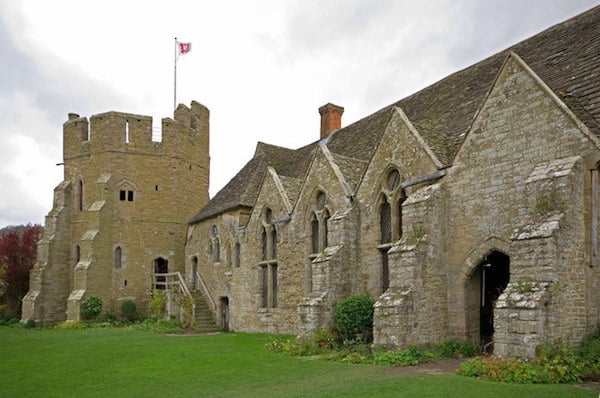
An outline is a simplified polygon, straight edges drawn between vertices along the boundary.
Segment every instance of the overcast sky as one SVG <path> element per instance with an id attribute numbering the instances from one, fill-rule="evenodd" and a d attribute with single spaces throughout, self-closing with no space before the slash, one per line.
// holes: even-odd
<path id="1" fill-rule="evenodd" d="M 174 37 L 192 44 L 192 51 L 178 60 L 178 103 L 201 102 L 211 110 L 211 197 L 251 158 L 258 140 L 295 149 L 319 138 L 319 106 L 329 102 L 346 107 L 342 122 L 345 126 L 444 77 L 559 22 L 599 4 L 600 0 L 445 0 L 425 1 L 403 0 L 222 0 L 216 1 L 51 0 L 0 0 L 0 226 L 42 222 L 52 206 L 53 189 L 62 179 L 62 137 L 62 125 L 71 111 L 85 117 L 113 110 L 152 116 L 156 122 L 173 115 L 173 86 Z"/>

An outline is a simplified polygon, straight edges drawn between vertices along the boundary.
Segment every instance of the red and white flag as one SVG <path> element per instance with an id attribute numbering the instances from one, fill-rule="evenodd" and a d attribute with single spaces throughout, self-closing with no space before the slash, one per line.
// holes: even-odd
<path id="1" fill-rule="evenodd" d="M 178 57 L 179 56 L 189 53 L 191 50 L 191 42 L 189 43 L 177 42 L 178 53 Z"/>

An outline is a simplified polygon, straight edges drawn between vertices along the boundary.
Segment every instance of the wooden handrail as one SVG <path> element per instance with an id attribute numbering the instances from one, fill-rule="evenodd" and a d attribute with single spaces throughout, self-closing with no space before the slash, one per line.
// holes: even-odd
<path id="1" fill-rule="evenodd" d="M 216 305 L 210 293 L 201 276 L 197 270 L 196 273 L 196 277 L 199 282 L 200 280 L 200 283 L 204 291 L 205 295 L 208 299 L 212 308 L 213 312 L 216 312 Z"/>
<path id="2" fill-rule="evenodd" d="M 158 273 L 154 274 L 154 286 L 155 290 L 158 286 L 164 286 L 165 290 L 172 286 L 177 286 L 180 294 L 187 296 L 191 300 L 192 306 L 192 313 L 191 315 L 192 319 L 195 319 L 195 303 L 194 299 L 185 282 L 180 272 L 173 272 L 169 273 Z M 159 282 L 157 277 L 165 277 L 164 281 Z"/>

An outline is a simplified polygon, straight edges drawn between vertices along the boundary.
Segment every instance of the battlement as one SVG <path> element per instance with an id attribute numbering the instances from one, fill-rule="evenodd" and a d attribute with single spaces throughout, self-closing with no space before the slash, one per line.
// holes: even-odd
<path id="1" fill-rule="evenodd" d="M 116 152 L 161 155 L 181 155 L 191 150 L 208 151 L 209 129 L 209 109 L 194 100 L 189 108 L 181 103 L 174 112 L 174 118 L 165 118 L 161 119 L 162 135 L 162 142 L 157 142 L 152 140 L 152 117 L 143 115 L 112 111 L 91 116 L 89 120 L 71 112 L 63 126 L 63 154 L 65 161 L 79 157 L 108 152 Z"/>

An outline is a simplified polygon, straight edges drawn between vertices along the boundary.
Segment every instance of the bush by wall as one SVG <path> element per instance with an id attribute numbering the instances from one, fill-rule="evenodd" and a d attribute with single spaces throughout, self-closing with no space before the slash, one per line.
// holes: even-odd
<path id="1" fill-rule="evenodd" d="M 373 323 L 373 307 L 374 303 L 373 299 L 366 295 L 359 295 L 345 298 L 338 302 L 334 310 L 335 327 L 342 341 L 347 340 L 353 340 L 367 343 L 372 342 L 373 337 L 372 333 Z"/>
<path id="2" fill-rule="evenodd" d="M 127 321 L 132 321 L 136 319 L 137 315 L 137 307 L 134 301 L 130 300 L 125 300 L 121 305 L 121 316 Z"/>
<path id="3" fill-rule="evenodd" d="M 80 309 L 80 314 L 82 319 L 86 320 L 90 320 L 95 319 L 100 315 L 102 308 L 102 300 L 97 297 L 91 296 L 82 303 Z"/>
<path id="4" fill-rule="evenodd" d="M 590 380 L 600 380 L 600 331 L 585 338 L 580 346 L 574 346 L 567 342 L 561 342 L 554 344 L 545 344 L 538 347 L 535 358 L 530 361 L 512 358 L 474 358 L 462 364 L 458 370 L 458 374 L 471 377 L 476 377 L 493 381 L 520 383 L 572 383 Z"/>

